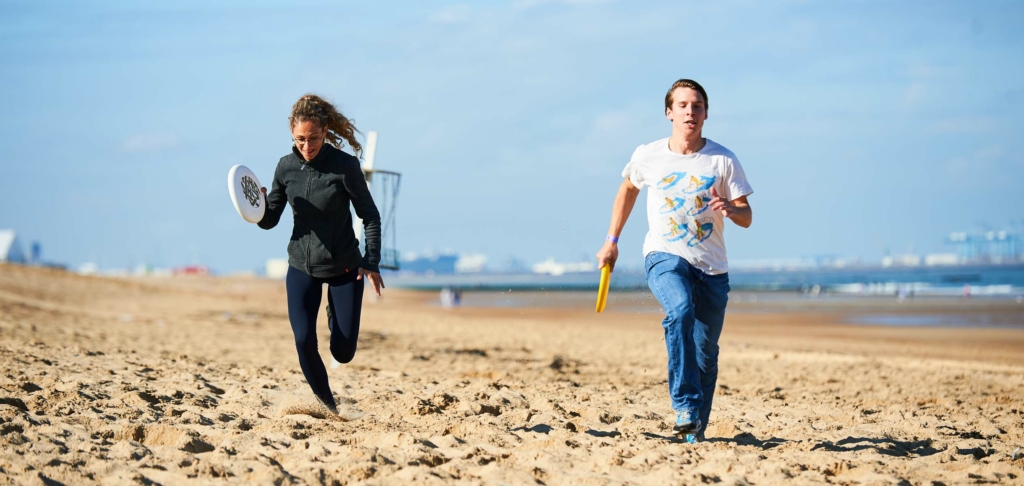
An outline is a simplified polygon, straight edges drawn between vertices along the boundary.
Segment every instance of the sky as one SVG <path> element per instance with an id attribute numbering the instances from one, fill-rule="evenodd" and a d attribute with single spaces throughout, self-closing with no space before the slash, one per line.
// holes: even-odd
<path id="1" fill-rule="evenodd" d="M 592 259 L 603 242 L 622 169 L 636 146 L 671 135 L 662 100 L 676 78 L 698 79 L 708 92 L 709 117 L 703 135 L 736 152 L 752 186 L 753 225 L 747 230 L 730 224 L 725 233 L 731 261 L 758 261 L 836 254 L 878 261 L 886 253 L 954 251 L 943 239 L 952 231 L 1017 226 L 1024 220 L 1024 141 L 1024 3 L 1016 1 L 663 1 L 517 0 L 509 2 L 132 2 L 0 1 L 0 228 L 16 229 L 23 244 L 40 241 L 45 259 L 75 266 L 92 261 L 104 268 L 204 264 L 221 273 L 260 269 L 268 258 L 284 257 L 292 223 L 289 214 L 269 232 L 241 220 L 229 200 L 225 175 L 234 164 L 245 164 L 269 186 L 277 161 L 291 149 L 287 118 L 291 105 L 307 91 L 328 97 L 364 132 L 379 132 L 376 167 L 403 173 L 397 209 L 397 247 L 402 252 L 436 250 L 486 254 L 490 262 Z M 620 265 L 640 266 L 645 223 L 643 193 L 622 235 Z"/>

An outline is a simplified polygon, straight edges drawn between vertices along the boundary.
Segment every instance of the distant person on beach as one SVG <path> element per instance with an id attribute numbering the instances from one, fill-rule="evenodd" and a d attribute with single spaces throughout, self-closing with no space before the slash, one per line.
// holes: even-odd
<path id="1" fill-rule="evenodd" d="M 649 228 L 643 247 L 648 285 L 667 313 L 663 323 L 668 356 L 668 385 L 671 404 L 676 413 L 675 431 L 690 441 L 702 441 L 709 419 L 718 373 L 719 338 L 721 334 L 730 287 L 724 233 L 725 217 L 744 228 L 752 223 L 752 211 L 747 198 L 753 191 L 736 156 L 722 145 L 703 137 L 702 130 L 708 111 L 708 97 L 703 87 L 693 80 L 680 79 L 671 86 L 665 97 L 665 114 L 672 126 L 671 136 L 636 148 L 622 174 L 624 179 L 615 198 L 606 242 L 597 255 L 599 268 L 610 264 L 612 271 L 618 256 L 618 239 L 642 187 L 648 187 L 647 214 Z"/>
<path id="2" fill-rule="evenodd" d="M 440 300 L 442 308 L 448 309 L 459 306 L 461 302 L 461 296 L 462 292 L 460 287 L 444 286 L 440 293 Z"/>
<path id="3" fill-rule="evenodd" d="M 301 369 L 314 394 L 331 411 L 337 413 L 337 406 L 330 388 L 327 372 L 317 348 L 316 323 L 324 283 L 328 285 L 327 310 L 331 354 L 339 363 L 349 363 L 356 353 L 365 276 L 378 296 L 384 285 L 379 270 L 381 239 L 381 226 L 379 212 L 372 199 L 357 156 L 361 153 L 361 146 L 355 139 L 356 127 L 329 102 L 315 95 L 305 95 L 294 104 L 289 119 L 293 145 L 290 153 L 281 158 L 277 166 L 264 217 L 258 224 L 263 229 L 270 229 L 277 225 L 287 203 L 291 205 L 294 225 L 287 249 L 289 265 L 286 280 L 289 319 L 294 335 Z M 361 254 L 350 213 L 350 203 L 363 223 L 365 235 L 365 255 Z M 355 155 L 340 150 L 346 141 Z"/>

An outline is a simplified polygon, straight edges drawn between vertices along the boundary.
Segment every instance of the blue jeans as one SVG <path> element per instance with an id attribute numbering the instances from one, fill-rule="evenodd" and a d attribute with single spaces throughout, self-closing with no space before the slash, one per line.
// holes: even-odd
<path id="1" fill-rule="evenodd" d="M 719 338 L 722 332 L 729 289 L 728 274 L 708 275 L 679 256 L 662 252 L 652 252 L 645 257 L 646 276 L 649 286 L 666 313 L 663 325 L 668 355 L 668 386 L 673 410 L 697 412 L 704 427 L 708 424 L 718 373 Z"/>

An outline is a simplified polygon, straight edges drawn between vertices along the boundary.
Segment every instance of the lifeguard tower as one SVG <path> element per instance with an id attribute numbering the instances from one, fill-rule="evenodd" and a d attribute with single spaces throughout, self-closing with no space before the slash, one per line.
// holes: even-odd
<path id="1" fill-rule="evenodd" d="M 400 253 L 397 248 L 396 217 L 397 200 L 401 179 L 401 173 L 376 168 L 375 161 L 378 133 L 374 131 L 369 131 L 366 136 L 362 166 L 362 170 L 373 198 L 381 217 L 381 260 L 379 265 L 382 269 L 399 270 Z M 362 249 L 365 250 L 362 222 L 357 216 L 353 215 L 354 229 L 361 242 Z"/>

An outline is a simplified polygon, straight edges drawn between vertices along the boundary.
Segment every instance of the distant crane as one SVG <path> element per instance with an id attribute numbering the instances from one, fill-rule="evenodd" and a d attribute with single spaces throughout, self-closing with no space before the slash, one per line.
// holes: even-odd
<path id="1" fill-rule="evenodd" d="M 955 232 L 948 235 L 946 242 L 955 246 L 961 261 L 980 263 L 1008 263 L 1020 261 L 1024 261 L 1024 231 L 1014 230 Z"/>

